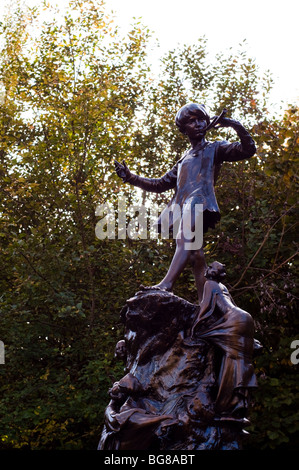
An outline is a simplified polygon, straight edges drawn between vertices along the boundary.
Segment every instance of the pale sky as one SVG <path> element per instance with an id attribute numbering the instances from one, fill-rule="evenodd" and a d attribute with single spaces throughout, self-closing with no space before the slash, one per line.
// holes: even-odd
<path id="1" fill-rule="evenodd" d="M 230 47 L 237 49 L 239 43 L 246 39 L 248 51 L 262 70 L 270 70 L 276 83 L 272 95 L 272 100 L 278 103 L 283 102 L 299 103 L 299 42 L 298 38 L 299 0 L 205 0 L 179 0 L 106 0 L 107 7 L 114 10 L 117 17 L 117 23 L 125 29 L 129 23 L 132 17 L 142 17 L 145 24 L 154 32 L 161 45 L 161 52 L 174 48 L 177 44 L 194 43 L 200 36 L 205 36 L 208 41 L 208 49 L 213 56 L 219 52 L 224 52 Z"/>
<path id="2" fill-rule="evenodd" d="M 269 69 L 272 73 L 275 83 L 271 98 L 275 103 L 299 103 L 299 66 L 298 53 L 299 45 L 298 34 L 299 0 L 205 0 L 179 0 L 106 0 L 107 11 L 113 10 L 116 17 L 116 22 L 124 33 L 129 29 L 134 17 L 142 17 L 142 23 L 154 32 L 154 36 L 159 40 L 160 48 L 157 52 L 157 57 L 168 50 L 174 48 L 179 44 L 193 44 L 200 36 L 205 36 L 208 41 L 207 45 L 212 59 L 219 52 L 224 52 L 231 46 L 235 51 L 245 38 L 250 56 L 254 58 L 261 71 Z M 47 0 L 51 3 L 58 4 L 62 8 L 69 0 Z M 24 0 L 28 4 L 43 3 L 38 0 Z M 10 0 L 0 0 L 0 5 L 4 5 Z"/>

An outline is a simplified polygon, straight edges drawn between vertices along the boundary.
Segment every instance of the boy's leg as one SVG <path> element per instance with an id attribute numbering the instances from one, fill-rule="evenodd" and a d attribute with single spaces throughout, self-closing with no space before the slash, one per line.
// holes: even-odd
<path id="1" fill-rule="evenodd" d="M 196 288 L 197 288 L 198 298 L 199 303 L 202 301 L 203 291 L 205 280 L 205 271 L 207 266 L 205 260 L 203 248 L 200 248 L 202 249 L 192 251 L 191 257 L 190 260 L 192 267 L 195 280 Z"/>
<path id="2" fill-rule="evenodd" d="M 177 238 L 176 243 L 176 250 L 169 268 L 167 273 L 163 280 L 158 284 L 154 286 L 164 290 L 172 290 L 175 282 L 184 269 L 187 264 L 190 260 L 192 251 L 185 249 L 185 244 L 186 240 L 181 235 L 181 238 Z"/>
<path id="3" fill-rule="evenodd" d="M 190 218 L 185 216 L 181 222 L 177 237 L 176 238 L 176 250 L 167 273 L 163 280 L 158 284 L 149 288 L 158 288 L 164 290 L 172 291 L 174 285 L 177 279 L 189 262 L 192 265 L 197 289 L 199 302 L 201 302 L 203 292 L 203 288 L 205 280 L 204 275 L 206 266 L 203 249 L 201 248 L 195 250 L 189 248 L 192 244 L 194 247 L 195 237 L 191 235 L 195 234 L 195 212 L 193 211 Z M 187 224 L 186 225 L 185 231 L 183 227 L 183 223 Z"/>

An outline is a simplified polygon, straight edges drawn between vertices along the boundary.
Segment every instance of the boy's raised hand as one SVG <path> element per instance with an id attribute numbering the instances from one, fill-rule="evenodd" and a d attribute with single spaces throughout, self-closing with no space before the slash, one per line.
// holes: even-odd
<path id="1" fill-rule="evenodd" d="M 224 117 L 220 119 L 220 120 L 215 127 L 234 127 L 235 125 L 239 125 L 240 123 L 237 121 L 236 120 Z"/>
<path id="2" fill-rule="evenodd" d="M 126 164 L 124 160 L 120 163 L 116 160 L 114 160 L 115 168 L 115 170 L 117 174 L 121 179 L 122 177 L 123 182 L 126 182 L 131 174 L 131 173 Z"/>

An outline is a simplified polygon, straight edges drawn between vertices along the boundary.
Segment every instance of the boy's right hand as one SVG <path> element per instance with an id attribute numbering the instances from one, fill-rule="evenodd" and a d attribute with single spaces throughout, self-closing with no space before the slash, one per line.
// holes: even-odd
<path id="1" fill-rule="evenodd" d="M 121 179 L 122 177 L 123 182 L 126 182 L 129 178 L 131 175 L 131 173 L 123 159 L 122 164 L 120 163 L 116 160 L 114 160 L 115 168 L 115 170 L 117 174 Z"/>

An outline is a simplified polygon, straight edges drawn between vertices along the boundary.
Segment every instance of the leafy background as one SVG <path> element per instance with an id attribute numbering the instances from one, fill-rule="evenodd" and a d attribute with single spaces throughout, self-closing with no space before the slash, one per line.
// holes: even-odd
<path id="1" fill-rule="evenodd" d="M 255 61 L 246 53 L 246 45 L 214 58 L 207 56 L 205 37 L 192 46 L 182 46 L 161 57 L 159 74 L 153 74 L 148 56 L 151 42 L 151 32 L 137 20 L 127 37 L 121 37 L 112 18 L 106 14 L 104 2 L 98 0 L 70 1 L 68 12 L 63 18 L 47 3 L 38 8 L 12 7 L 1 25 L 0 86 L 0 211 L 1 215 L 0 336 L 5 345 L 5 364 L 0 366 L 0 446 L 4 449 L 58 450 L 63 449 L 95 449 L 100 436 L 109 386 L 123 375 L 123 365 L 114 358 L 115 343 L 124 335 L 119 313 L 127 298 L 133 296 L 140 284 L 156 283 L 165 275 L 174 250 L 173 242 L 157 240 L 99 240 L 95 235 L 97 205 L 107 202 L 117 208 L 118 195 L 125 197 L 128 205 L 142 201 L 148 205 L 167 202 L 171 194 L 154 195 L 141 193 L 120 181 L 114 173 L 113 159 L 125 159 L 131 171 L 151 177 L 160 176 L 172 166 L 186 148 L 187 143 L 174 124 L 176 110 L 188 101 L 204 102 L 214 115 L 226 106 L 230 116 L 240 120 L 250 130 L 258 146 L 257 156 L 248 161 L 224 164 L 216 189 L 222 217 L 217 229 L 207 235 L 205 247 L 207 261 L 219 260 L 227 265 L 227 285 L 236 302 L 253 315 L 257 337 L 265 347 L 255 363 L 259 384 L 252 407 L 250 433 L 245 447 L 252 449 L 294 449 L 298 446 L 299 424 L 297 375 L 299 366 L 291 363 L 291 341 L 299 339 L 296 281 L 298 264 L 296 195 L 298 182 L 296 171 L 299 144 L 298 107 L 291 105 L 278 116 L 272 116 L 268 97 L 272 82 L 271 73 L 261 75 Z M 191 271 L 186 270 L 176 286 L 175 293 L 196 303 L 196 292 Z M 235 134 L 226 128 L 222 133 L 211 133 L 210 139 L 236 139 Z"/>

